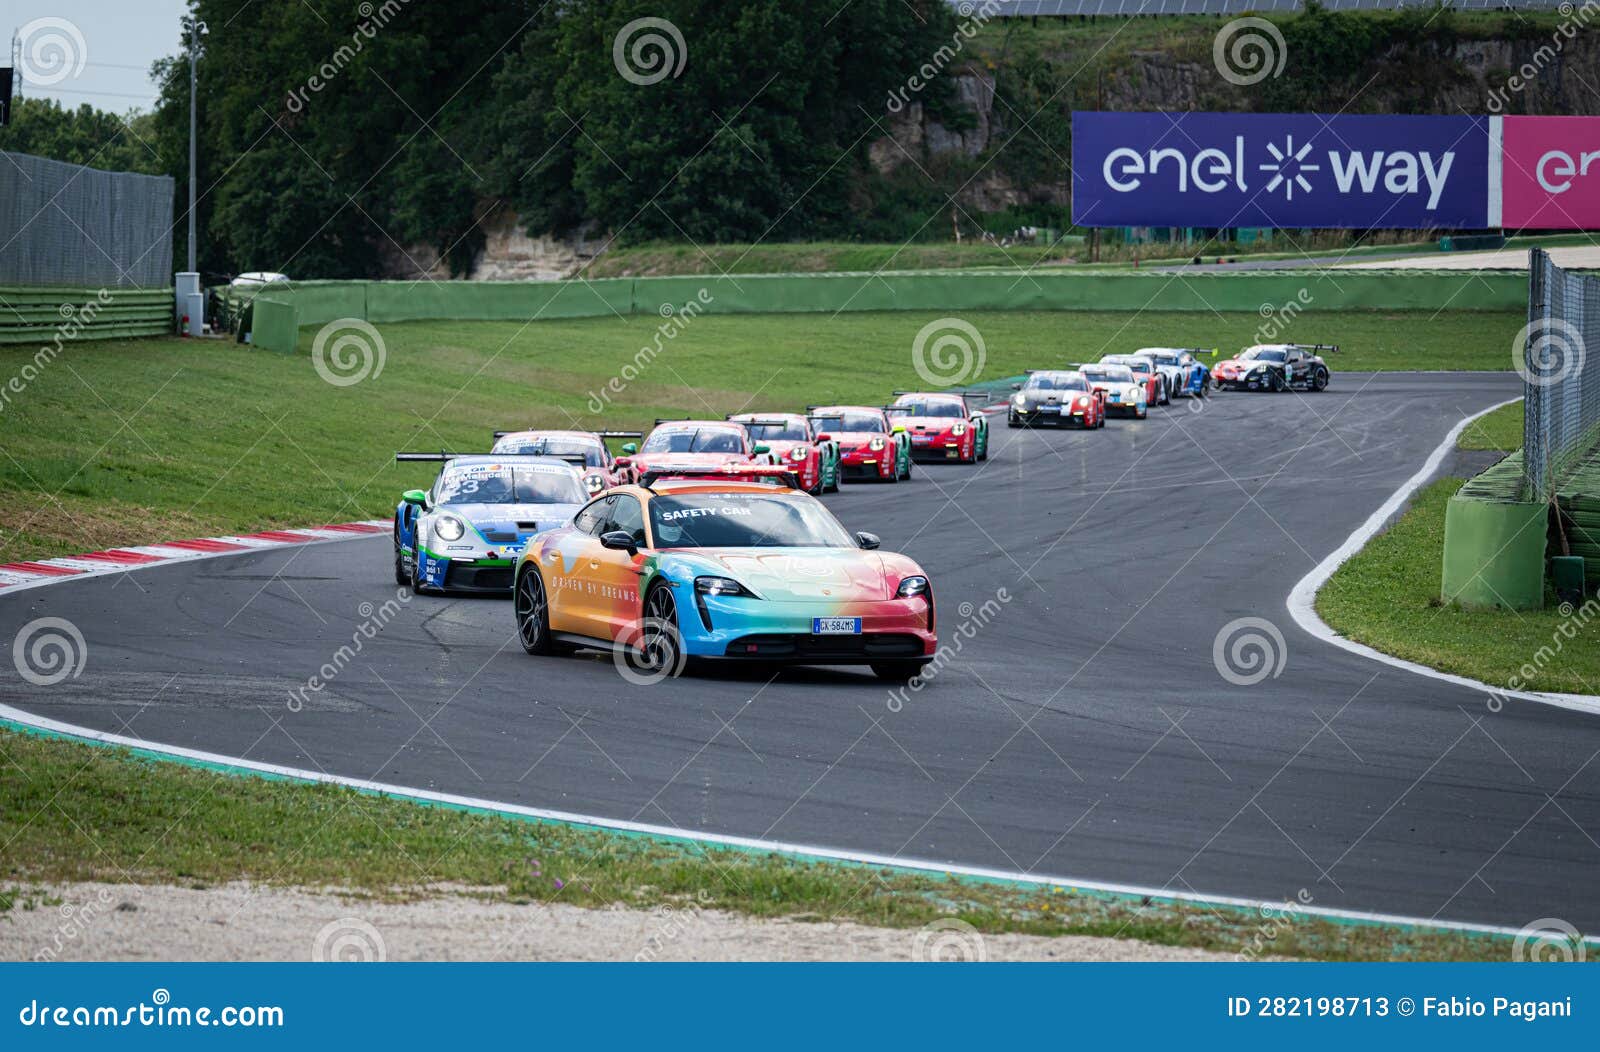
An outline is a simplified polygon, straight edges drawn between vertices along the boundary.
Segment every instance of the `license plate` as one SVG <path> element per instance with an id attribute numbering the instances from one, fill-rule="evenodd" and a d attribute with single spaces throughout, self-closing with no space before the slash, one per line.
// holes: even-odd
<path id="1" fill-rule="evenodd" d="M 1044 405 L 1039 407 L 1039 411 L 1045 413 L 1060 413 L 1060 406 L 1056 405 Z"/>
<path id="2" fill-rule="evenodd" d="M 932 436 L 922 435 L 914 435 L 912 439 L 913 444 L 918 445 L 928 445 L 932 440 Z"/>
<path id="3" fill-rule="evenodd" d="M 855 635 L 861 633 L 861 619 L 844 617 L 819 617 L 813 619 L 813 634 L 844 634 Z"/>

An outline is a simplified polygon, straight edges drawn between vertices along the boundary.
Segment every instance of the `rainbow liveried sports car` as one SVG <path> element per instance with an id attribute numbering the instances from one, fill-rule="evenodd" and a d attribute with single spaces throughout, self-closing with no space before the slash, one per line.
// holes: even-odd
<path id="1" fill-rule="evenodd" d="M 573 458 L 582 458 L 582 471 L 586 488 L 590 496 L 612 487 L 634 481 L 634 469 L 625 465 L 621 467 L 604 442 L 608 438 L 642 439 L 642 432 L 626 431 L 530 430 L 496 431 L 490 453 L 553 456 L 577 463 Z M 634 451 L 628 446 L 624 446 L 624 451 Z"/>
<path id="2" fill-rule="evenodd" d="M 896 392 L 895 404 L 884 407 L 892 423 L 905 428 L 911 438 L 911 456 L 971 463 L 988 459 L 988 418 L 981 412 L 969 411 L 965 397 L 959 393 Z"/>
<path id="3" fill-rule="evenodd" d="M 398 462 L 442 462 L 443 466 L 430 490 L 407 490 L 396 508 L 393 532 L 395 581 L 415 591 L 510 593 L 513 565 L 531 534 L 566 523 L 588 498 L 579 468 L 560 458 L 535 456 L 430 453 L 396 453 Z"/>
<path id="4" fill-rule="evenodd" d="M 743 424 L 754 442 L 765 445 L 780 464 L 793 467 L 797 470 L 800 488 L 815 496 L 839 490 L 839 443 L 830 435 L 823 435 L 806 415 L 793 413 L 743 413 L 727 417 L 731 421 Z"/>
<path id="5" fill-rule="evenodd" d="M 807 413 L 819 435 L 838 443 L 840 472 L 843 479 L 874 479 L 892 483 L 912 476 L 910 440 L 904 429 L 892 423 L 882 407 L 850 406 L 807 406 Z"/>
<path id="6" fill-rule="evenodd" d="M 712 478 L 659 479 L 647 471 L 640 484 L 611 490 L 582 508 L 569 525 L 533 537 L 516 566 L 514 610 L 519 638 L 528 654 L 553 655 L 581 647 L 607 649 L 650 678 L 678 674 L 690 658 L 820 665 L 868 665 L 882 678 L 902 682 L 917 674 L 937 652 L 934 599 L 928 576 L 907 556 L 879 551 L 877 537 L 862 532 L 852 536 L 817 499 L 787 486 L 794 473 L 783 467 L 751 467 L 751 474 L 771 474 L 771 479 L 731 483 Z"/>

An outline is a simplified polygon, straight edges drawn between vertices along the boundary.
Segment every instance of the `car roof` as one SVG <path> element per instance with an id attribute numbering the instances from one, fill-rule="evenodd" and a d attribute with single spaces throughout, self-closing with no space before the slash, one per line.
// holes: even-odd
<path id="1" fill-rule="evenodd" d="M 661 421 L 651 430 L 668 429 L 696 429 L 710 427 L 742 429 L 737 421 L 719 420 L 703 420 L 688 419 L 682 420 Z"/>
<path id="2" fill-rule="evenodd" d="M 559 429 L 527 429 L 523 430 L 506 432 L 497 441 L 509 438 L 540 437 L 564 437 L 588 439 L 603 444 L 600 436 L 590 431 Z"/>
<path id="3" fill-rule="evenodd" d="M 505 453 L 503 454 L 476 454 L 453 457 L 445 462 L 442 469 L 446 470 L 456 466 L 492 465 L 509 462 L 517 465 L 538 466 L 553 466 L 566 468 L 576 472 L 578 468 L 559 457 L 546 455 Z"/>
<path id="4" fill-rule="evenodd" d="M 946 392 L 908 392 L 896 397 L 896 404 L 908 403 L 920 400 L 937 400 L 958 401 L 965 405 L 965 400 L 963 396 Z"/>
<path id="5" fill-rule="evenodd" d="M 751 422 L 767 420 L 806 420 L 806 414 L 783 411 L 776 412 L 754 412 L 735 414 L 729 422 Z"/>
<path id="6" fill-rule="evenodd" d="M 1031 377 L 1037 377 L 1041 376 L 1055 378 L 1081 377 L 1081 373 L 1076 369 L 1068 369 L 1064 370 L 1035 370 L 1028 375 Z"/>
<path id="7" fill-rule="evenodd" d="M 841 404 L 843 405 L 818 406 L 807 415 L 815 416 L 830 413 L 837 413 L 847 411 L 856 411 L 874 413 L 882 413 L 882 408 L 877 406 L 855 405 Z"/>

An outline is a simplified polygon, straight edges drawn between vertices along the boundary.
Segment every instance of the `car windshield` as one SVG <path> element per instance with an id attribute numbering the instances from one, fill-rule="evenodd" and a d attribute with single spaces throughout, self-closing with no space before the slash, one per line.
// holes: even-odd
<path id="1" fill-rule="evenodd" d="M 889 410 L 892 414 L 926 417 L 951 418 L 961 418 L 967 416 L 964 403 L 950 400 L 940 399 L 938 400 L 910 400 L 898 402 Z"/>
<path id="2" fill-rule="evenodd" d="M 744 426 L 752 439 L 756 441 L 805 441 L 809 438 L 804 424 L 798 421 L 786 420 L 775 420 L 758 422 L 746 422 Z"/>
<path id="3" fill-rule="evenodd" d="M 741 430 L 731 426 L 725 427 L 692 427 L 657 428 L 648 438 L 641 449 L 642 453 L 743 453 L 744 447 Z"/>
<path id="4" fill-rule="evenodd" d="M 1148 357 L 1158 364 L 1171 366 L 1179 364 L 1176 355 L 1170 354 L 1150 354 Z"/>
<path id="5" fill-rule="evenodd" d="M 558 503 L 581 504 L 588 497 L 575 471 L 560 468 L 493 464 L 447 467 L 436 484 L 436 503 L 440 505 L 476 503 L 491 504 L 539 504 Z"/>
<path id="6" fill-rule="evenodd" d="M 598 443 L 585 441 L 577 438 L 553 437 L 505 436 L 496 442 L 491 451 L 496 454 L 515 455 L 546 455 L 560 457 L 571 457 L 582 456 L 584 465 L 588 467 L 604 467 L 603 451 Z"/>
<path id="7" fill-rule="evenodd" d="M 657 497 L 649 502 L 652 533 L 656 547 L 685 548 L 811 547 L 854 548 L 854 541 L 829 511 L 813 498 L 794 493 L 775 495 L 742 492 L 738 493 L 700 493 Z"/>
<path id="8" fill-rule="evenodd" d="M 1081 376 L 1069 374 L 1042 374 L 1036 373 L 1029 377 L 1024 390 L 1087 390 L 1087 384 Z"/>
<path id="9" fill-rule="evenodd" d="M 1102 366 L 1098 367 L 1087 367 L 1081 370 L 1083 376 L 1089 381 L 1110 382 L 1131 382 L 1133 378 L 1130 370 L 1122 366 Z"/>
<path id="10" fill-rule="evenodd" d="M 1262 348 L 1253 348 L 1246 351 L 1240 356 L 1242 360 L 1248 360 L 1278 362 L 1283 362 L 1287 360 L 1286 352 L 1280 349 Z"/>
<path id="11" fill-rule="evenodd" d="M 836 412 L 823 412 L 813 416 L 812 421 L 819 431 L 826 432 L 860 433 L 869 432 L 881 433 L 886 430 L 883 418 L 880 414 L 872 412 L 843 410 Z"/>
<path id="12" fill-rule="evenodd" d="M 1152 366 L 1148 360 L 1133 358 L 1104 358 L 1100 364 L 1105 365 L 1120 365 L 1126 367 L 1135 375 L 1151 372 Z"/>

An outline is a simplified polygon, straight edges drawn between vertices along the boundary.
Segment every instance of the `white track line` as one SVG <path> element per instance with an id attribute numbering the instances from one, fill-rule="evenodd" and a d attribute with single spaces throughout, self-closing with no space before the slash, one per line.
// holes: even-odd
<path id="1" fill-rule="evenodd" d="M 1369 659 L 1417 674 L 1502 698 L 1514 698 L 1600 716 L 1600 696 L 1589 695 L 1517 691 L 1441 671 L 1387 654 L 1342 636 L 1325 623 L 1315 611 L 1315 595 L 1338 568 L 1355 555 L 1394 517 L 1414 493 L 1431 479 L 1446 456 L 1453 450 L 1460 435 L 1472 422 L 1519 399 L 1510 399 L 1467 417 L 1456 424 L 1419 469 L 1339 547 L 1296 584 L 1285 603 L 1296 624 L 1319 640 Z"/>

